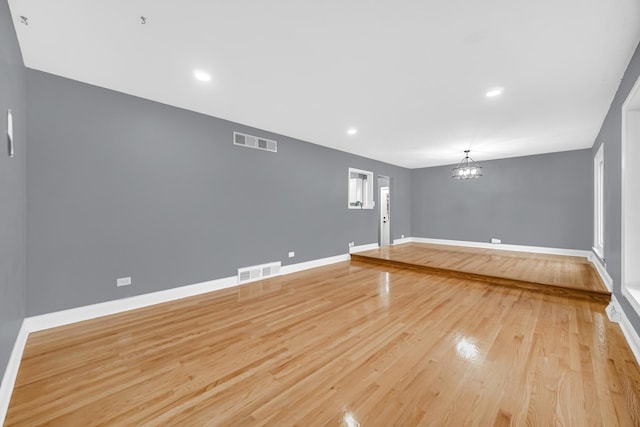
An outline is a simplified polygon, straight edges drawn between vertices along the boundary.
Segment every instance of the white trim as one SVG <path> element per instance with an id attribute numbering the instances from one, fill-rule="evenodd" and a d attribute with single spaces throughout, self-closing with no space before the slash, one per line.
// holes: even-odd
<path id="1" fill-rule="evenodd" d="M 23 325 L 27 332 L 34 332 L 109 315 L 171 301 L 228 288 L 239 286 L 237 276 L 232 276 L 195 284 L 109 301 L 30 317 L 25 319 Z M 351 259 L 348 254 L 335 256 L 291 265 L 282 267 L 281 274 L 288 274 L 335 263 Z M 353 249 L 367 250 L 371 248 L 377 248 L 378 244 L 357 246 Z"/>
<path id="2" fill-rule="evenodd" d="M 593 194 L 594 205 L 593 209 L 594 209 L 593 217 L 594 221 L 593 226 L 593 250 L 603 259 L 604 247 L 604 162 L 604 142 L 602 142 L 593 159 L 593 175 L 594 179 L 593 186 L 594 196 Z"/>
<path id="3" fill-rule="evenodd" d="M 304 262 L 283 266 L 281 270 L 281 275 L 284 275 L 298 272 L 309 269 L 315 268 L 349 260 L 350 256 L 347 254 L 340 255 Z"/>
<path id="4" fill-rule="evenodd" d="M 377 249 L 380 247 L 378 243 L 372 243 L 370 244 L 360 245 L 351 247 L 349 250 L 350 253 L 354 253 Z"/>
<path id="5" fill-rule="evenodd" d="M 446 245 L 461 246 L 480 248 L 512 251 L 538 253 L 569 256 L 574 256 L 588 258 L 592 253 L 591 251 L 570 249 L 554 248 L 531 246 L 500 244 L 496 244 L 481 242 L 451 240 L 413 237 L 409 241 L 419 243 L 426 243 Z"/>
<path id="6" fill-rule="evenodd" d="M 640 363 L 640 337 L 635 330 L 631 324 L 625 313 L 621 308 L 617 300 L 613 294 L 612 296 L 612 302 L 616 310 L 621 316 L 620 326 L 622 330 L 624 336 L 630 348 L 636 359 L 637 363 Z"/>
<path id="7" fill-rule="evenodd" d="M 31 317 L 24 320 L 23 326 L 29 332 L 33 332 L 109 315 L 205 293 L 228 288 L 238 286 L 237 276 L 223 278 L 146 294 L 79 307 Z M 410 242 L 428 243 L 485 248 L 525 252 L 542 253 L 584 257 L 593 262 L 595 258 L 590 251 L 585 251 L 565 249 L 486 243 L 412 237 L 394 240 L 394 244 Z M 282 267 L 281 274 L 288 274 L 335 263 L 349 260 L 348 254 L 334 256 L 290 265 Z M 350 247 L 350 254 L 379 248 L 378 242 Z M 612 279 L 606 274 L 605 283 L 608 287 Z"/>
<path id="8" fill-rule="evenodd" d="M 184 286 L 100 303 L 30 317 L 25 320 L 25 324 L 29 332 L 34 332 L 109 315 L 171 301 L 187 297 L 238 286 L 237 276 L 233 276 L 190 285 Z"/>
<path id="9" fill-rule="evenodd" d="M 374 186 L 373 180 L 374 176 L 373 172 L 350 167 L 348 169 L 348 182 L 347 180 L 348 188 L 348 209 L 356 209 L 360 210 L 365 209 L 373 209 L 375 205 L 373 188 Z M 351 187 L 351 174 L 354 173 L 367 176 L 367 179 L 363 181 L 362 195 L 361 206 L 351 206 L 351 199 L 352 194 Z M 366 180 L 366 186 L 364 185 Z"/>
<path id="10" fill-rule="evenodd" d="M 622 109 L 625 110 L 636 108 L 640 105 L 640 98 L 638 101 L 638 105 L 636 105 L 630 106 L 636 95 L 640 95 L 640 78 L 638 78 L 634 84 L 634 85 L 627 96 L 622 106 Z"/>
<path id="11" fill-rule="evenodd" d="M 6 415 L 17 376 L 22 357 L 22 356 L 29 332 L 23 320 L 12 350 L 0 387 L 0 425 L 4 425 Z"/>
<path id="12" fill-rule="evenodd" d="M 621 290 L 623 295 L 631 305 L 634 310 L 638 313 L 640 313 L 640 291 L 635 289 L 622 286 Z M 637 294 L 638 295 L 634 295 L 634 293 Z"/>
<path id="13" fill-rule="evenodd" d="M 223 289 L 239 286 L 237 276 L 233 276 L 131 297 L 35 316 L 24 319 L 14 345 L 0 388 L 0 425 L 4 421 L 27 339 L 29 333 L 132 310 Z M 475 247 L 517 251 L 589 257 L 589 251 L 584 251 L 513 245 L 498 245 L 487 243 L 411 237 L 393 240 L 393 244 L 399 244 L 413 242 Z M 349 253 L 285 266 L 281 270 L 282 275 L 289 274 L 309 269 L 349 260 Z M 622 314 L 621 327 L 636 357 L 640 362 L 640 340 L 623 312 L 618 309 Z M 350 247 L 350 253 L 376 249 L 380 246 L 376 243 Z"/>
<path id="14" fill-rule="evenodd" d="M 29 333 L 132 310 L 201 294 L 233 287 L 240 286 L 237 276 L 233 276 L 136 296 L 94 304 L 26 318 L 22 323 L 0 386 L 0 426 L 4 423 L 23 353 Z M 349 253 L 325 258 L 284 266 L 280 270 L 281 275 L 289 274 L 309 269 L 350 260 Z M 366 250 L 378 247 L 378 243 L 351 248 L 358 250 Z"/>
<path id="15" fill-rule="evenodd" d="M 393 242 L 394 245 L 398 244 L 409 243 L 413 241 L 411 237 L 407 238 L 394 239 Z"/>
<path id="16" fill-rule="evenodd" d="M 628 145 L 629 129 L 627 125 L 627 115 L 632 112 L 636 112 L 640 110 L 640 78 L 638 78 L 627 96 L 621 108 L 621 211 L 620 215 L 621 223 L 621 287 L 622 293 L 628 300 L 638 315 L 640 315 L 640 302 L 633 294 L 638 292 L 631 288 L 627 278 L 627 233 L 626 229 L 627 225 L 626 213 L 628 204 L 631 200 L 627 200 L 627 191 L 628 181 L 631 181 L 627 171 L 628 152 L 627 145 Z"/>
<path id="17" fill-rule="evenodd" d="M 606 268 L 601 259 L 597 253 L 592 253 L 588 258 L 589 262 L 593 264 L 601 279 L 605 285 L 609 292 L 613 292 L 613 281 L 611 277 L 606 270 Z"/>
<path id="18" fill-rule="evenodd" d="M 448 245 L 513 251 L 537 253 L 567 256 L 575 256 L 585 258 L 593 264 L 601 279 L 609 292 L 613 292 L 613 281 L 599 257 L 591 251 L 578 250 L 572 249 L 552 248 L 531 246 L 500 244 L 496 244 L 481 242 L 451 240 L 412 237 L 408 238 L 394 240 L 394 244 L 399 244 L 412 242 Z"/>
<path id="19" fill-rule="evenodd" d="M 593 247 L 592 246 L 592 250 L 595 254 L 601 261 L 604 260 L 604 254 L 599 248 Z"/>

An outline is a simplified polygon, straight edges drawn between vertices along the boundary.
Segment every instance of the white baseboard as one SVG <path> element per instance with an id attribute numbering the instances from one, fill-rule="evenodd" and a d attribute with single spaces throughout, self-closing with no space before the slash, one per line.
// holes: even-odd
<path id="1" fill-rule="evenodd" d="M 496 244 L 481 242 L 462 241 L 441 239 L 421 238 L 412 237 L 410 238 L 394 240 L 394 244 L 406 243 L 410 242 L 425 243 L 481 248 L 512 251 L 538 253 L 567 256 L 573 256 L 587 258 L 588 261 L 592 263 L 609 292 L 613 292 L 613 281 L 599 257 L 591 251 L 585 250 L 540 247 L 534 246 L 513 245 L 505 244 Z"/>
<path id="2" fill-rule="evenodd" d="M 232 276 L 214 280 L 116 300 L 30 317 L 24 320 L 23 327 L 29 332 L 37 331 L 118 313 L 191 296 L 223 289 L 238 285 L 237 276 Z M 588 257 L 591 252 L 574 250 L 513 245 L 495 244 L 476 242 L 411 237 L 403 239 L 395 239 L 394 244 L 409 242 L 429 243 L 519 251 Z M 288 274 L 348 260 L 348 254 L 334 256 L 285 266 L 281 270 L 281 274 Z M 371 243 L 350 248 L 350 254 L 379 248 L 378 243 Z"/>
<path id="3" fill-rule="evenodd" d="M 213 280 L 125 298 L 30 317 L 25 319 L 23 325 L 28 332 L 34 332 L 109 315 L 192 296 L 228 288 L 239 285 L 237 275 Z M 349 260 L 349 254 L 340 255 L 283 266 L 280 270 L 281 275 L 289 274 Z M 353 247 L 351 251 L 362 251 L 378 248 L 378 243 Z"/>
<path id="4" fill-rule="evenodd" d="M 616 312 L 620 314 L 620 326 L 622 330 L 624 336 L 629 345 L 631 350 L 635 357 L 637 363 L 640 364 L 640 338 L 630 322 L 624 311 L 623 311 L 616 298 L 613 294 L 611 301 L 614 305 Z"/>
<path id="5" fill-rule="evenodd" d="M 238 285 L 237 275 L 191 285 L 183 286 L 166 290 L 149 293 L 75 308 L 26 318 L 24 323 L 29 333 L 47 329 L 118 313 L 170 301 L 232 287 Z"/>
<path id="6" fill-rule="evenodd" d="M 399 244 L 408 243 L 412 242 L 412 238 L 410 237 L 408 238 L 406 238 L 394 239 L 393 242 L 394 245 Z"/>
<path id="7" fill-rule="evenodd" d="M 409 238 L 410 242 L 460 246 L 510 251 L 525 252 L 548 254 L 556 255 L 573 256 L 588 258 L 592 253 L 591 251 L 570 249 L 554 248 L 532 246 L 501 244 L 494 244 L 486 242 L 480 242 L 424 238 L 416 237 Z"/>
<path id="8" fill-rule="evenodd" d="M 0 387 L 0 425 L 4 422 L 23 352 L 29 333 L 140 308 L 223 289 L 238 286 L 237 275 L 191 285 L 85 306 L 26 318 L 23 322 L 15 344 Z M 394 244 L 413 242 L 486 248 L 539 253 L 589 257 L 590 251 L 584 251 L 549 248 L 496 244 L 450 240 L 408 237 L 394 240 Z M 349 260 L 349 254 L 345 254 L 284 266 L 281 270 L 281 274 L 289 274 L 309 269 Z M 623 312 L 621 325 L 636 357 L 640 361 L 640 340 Z M 352 247 L 349 252 L 354 253 L 379 248 L 378 243 L 372 243 Z"/>
<path id="9" fill-rule="evenodd" d="M 29 333 L 23 321 L 15 342 L 5 371 L 0 386 L 0 425 L 4 425 L 4 422 L 14 387 L 26 342 Z"/>
<path id="10" fill-rule="evenodd" d="M 61 326 L 158 304 L 210 292 L 238 286 L 238 276 L 233 276 L 209 281 L 131 297 L 94 304 L 26 318 L 22 324 L 0 386 L 0 426 L 4 422 L 24 349 L 29 333 Z M 344 254 L 336 256 L 329 257 L 281 267 L 281 275 L 294 273 L 309 269 L 349 260 L 350 254 Z M 366 250 L 376 248 L 378 244 L 357 246 L 358 250 Z"/>
<path id="11" fill-rule="evenodd" d="M 191 285 L 183 286 L 166 290 L 114 300 L 26 318 L 24 323 L 29 333 L 47 329 L 118 313 L 139 308 L 224 289 L 239 285 L 237 276 L 232 276 Z M 281 267 L 281 274 L 288 274 L 335 263 L 349 260 L 349 254 L 335 256 Z"/>
<path id="12" fill-rule="evenodd" d="M 344 255 L 339 255 L 305 262 L 283 266 L 281 269 L 281 275 L 284 275 L 298 272 L 309 269 L 315 268 L 349 260 L 350 258 L 348 254 L 342 254 Z"/>
<path id="13" fill-rule="evenodd" d="M 380 244 L 376 243 L 372 243 L 370 244 L 360 245 L 351 247 L 349 251 L 349 253 L 354 253 L 361 252 L 369 250 L 378 249 Z"/>
<path id="14" fill-rule="evenodd" d="M 609 292 L 613 292 L 613 281 L 612 279 L 606 270 L 605 266 L 603 265 L 601 259 L 597 255 L 592 252 L 589 256 L 588 259 L 594 266 L 603 282 L 607 288 Z"/>
<path id="15" fill-rule="evenodd" d="M 523 252 L 539 253 L 557 255 L 583 257 L 592 263 L 609 292 L 613 292 L 613 281 L 598 256 L 591 251 L 585 250 L 540 247 L 534 246 L 513 245 L 505 244 L 494 244 L 490 243 L 425 238 L 420 238 L 413 237 L 406 239 L 395 240 L 393 244 L 412 242 L 437 244 L 459 246 Z"/>

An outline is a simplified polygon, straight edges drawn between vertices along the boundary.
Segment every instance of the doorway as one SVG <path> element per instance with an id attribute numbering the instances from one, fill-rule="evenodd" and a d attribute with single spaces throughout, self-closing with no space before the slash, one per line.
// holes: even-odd
<path id="1" fill-rule="evenodd" d="M 380 176 L 378 180 L 380 206 L 379 225 L 379 247 L 388 246 L 391 242 L 391 235 L 390 231 L 391 227 L 391 220 L 390 216 L 391 206 L 390 177 Z"/>

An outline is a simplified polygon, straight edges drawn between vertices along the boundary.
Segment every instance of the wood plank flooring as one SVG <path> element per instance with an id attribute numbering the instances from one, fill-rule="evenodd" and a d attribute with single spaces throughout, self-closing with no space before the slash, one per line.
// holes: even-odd
<path id="1" fill-rule="evenodd" d="M 508 286 L 566 296 L 589 299 L 597 302 L 606 303 L 610 302 L 611 294 L 606 288 L 592 264 L 585 258 L 478 248 L 419 243 L 406 243 L 353 254 L 351 260 L 384 265 L 389 265 L 454 276 L 460 278 L 487 282 L 497 285 Z"/>
<path id="2" fill-rule="evenodd" d="M 28 340 L 6 420 L 6 426 L 94 426 L 101 425 L 174 426 L 329 425 L 364 426 L 494 426 L 640 426 L 640 371 L 618 325 L 608 322 L 602 304 L 389 267 L 367 266 L 342 263 L 32 334 Z"/>

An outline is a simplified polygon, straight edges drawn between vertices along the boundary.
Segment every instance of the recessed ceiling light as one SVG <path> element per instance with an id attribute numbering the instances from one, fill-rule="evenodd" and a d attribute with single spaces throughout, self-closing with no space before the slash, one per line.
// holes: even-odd
<path id="1" fill-rule="evenodd" d="M 503 90 L 503 88 L 496 88 L 492 89 L 486 93 L 486 97 L 494 97 L 502 94 Z"/>
<path id="2" fill-rule="evenodd" d="M 352 135 L 353 135 L 357 134 L 358 130 L 356 128 L 352 127 L 347 130 L 347 134 Z"/>
<path id="3" fill-rule="evenodd" d="M 194 77 L 199 80 L 202 81 L 206 82 L 211 80 L 211 76 L 207 73 L 201 70 L 195 70 L 194 73 Z"/>

